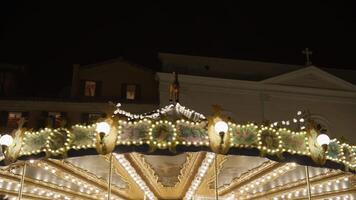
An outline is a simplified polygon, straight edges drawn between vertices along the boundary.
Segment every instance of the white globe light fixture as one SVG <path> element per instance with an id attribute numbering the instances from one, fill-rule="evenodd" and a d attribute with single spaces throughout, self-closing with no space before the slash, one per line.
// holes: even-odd
<path id="1" fill-rule="evenodd" d="M 10 135 L 6 134 L 2 136 L 1 135 L 0 141 L 0 145 L 6 146 L 10 146 L 13 142 L 13 137 Z"/>
<path id="2" fill-rule="evenodd" d="M 325 145 L 329 145 L 330 141 L 330 139 L 328 135 L 324 134 L 320 134 L 317 138 L 317 143 L 321 146 Z"/>
<path id="3" fill-rule="evenodd" d="M 96 132 L 101 133 L 105 133 L 103 134 L 108 135 L 111 129 L 110 125 L 108 124 L 110 123 L 104 122 L 100 122 L 96 124 Z"/>
<path id="4" fill-rule="evenodd" d="M 324 134 L 320 134 L 317 138 L 317 143 L 321 146 L 322 146 L 324 151 L 326 151 L 328 146 L 330 142 L 330 139 L 328 135 Z"/>
<path id="5" fill-rule="evenodd" d="M 220 137 L 221 141 L 220 139 L 220 147 L 224 142 L 224 137 L 228 130 L 228 124 L 224 121 L 217 121 L 219 122 L 215 123 L 214 127 L 215 131 Z"/>
<path id="6" fill-rule="evenodd" d="M 215 132 L 220 134 L 221 133 L 226 133 L 228 130 L 228 124 L 224 121 L 218 121 L 214 126 Z"/>

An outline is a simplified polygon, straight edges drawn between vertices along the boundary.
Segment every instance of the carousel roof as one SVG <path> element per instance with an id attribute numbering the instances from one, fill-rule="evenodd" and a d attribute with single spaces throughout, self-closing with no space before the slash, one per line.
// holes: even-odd
<path id="1" fill-rule="evenodd" d="M 152 193 L 152 197 L 158 199 L 187 199 L 191 198 L 203 200 L 214 199 L 214 166 L 209 160 L 213 159 L 214 154 L 203 152 L 185 153 L 174 156 L 150 155 L 135 153 L 128 153 L 121 157 L 122 154 L 115 154 L 113 165 L 112 187 L 111 191 L 112 199 L 144 199 L 144 194 Z M 304 166 L 293 163 L 280 163 L 259 157 L 227 155 L 218 155 L 219 166 L 218 171 L 218 188 L 220 199 L 307 199 Z M 23 189 L 23 199 L 47 200 L 52 199 L 97 199 L 107 199 L 109 168 L 109 157 L 102 155 L 88 155 L 90 156 L 77 157 L 60 160 L 55 159 L 37 160 L 27 162 L 26 172 Z M 338 170 L 324 168 L 310 167 L 310 180 L 313 199 L 352 199 L 356 197 L 355 175 Z M 22 172 L 21 165 L 14 165 L 0 170 L 0 193 L 5 195 L 12 199 L 17 199 Z M 199 183 L 197 177 L 202 177 Z"/>
<path id="2" fill-rule="evenodd" d="M 214 159 L 217 163 L 218 182 L 217 186 L 220 199 L 307 199 L 305 166 L 309 166 L 311 193 L 315 199 L 353 199 L 356 192 L 355 178 L 356 160 L 356 147 L 333 139 L 328 142 L 327 148 L 318 141 L 320 132 L 304 112 L 298 112 L 295 118 L 279 122 L 258 124 L 254 123 L 237 123 L 227 116 L 223 116 L 216 107 L 214 115 L 208 117 L 176 103 L 154 111 L 142 114 L 133 114 L 120 109 L 122 105 L 118 104 L 113 116 L 107 119 L 102 119 L 97 123 L 85 125 L 75 125 L 70 128 L 51 129 L 47 128 L 37 131 L 24 130 L 21 125 L 12 134 L 13 141 L 8 147 L 4 147 L 1 162 L 3 166 L 0 172 L 0 193 L 11 199 L 16 199 L 21 189 L 22 199 L 108 199 L 106 191 L 111 190 L 111 199 L 214 199 L 215 178 Z M 227 130 L 222 134 L 213 126 L 222 121 L 227 123 Z M 113 170 L 109 171 L 111 165 Z"/>

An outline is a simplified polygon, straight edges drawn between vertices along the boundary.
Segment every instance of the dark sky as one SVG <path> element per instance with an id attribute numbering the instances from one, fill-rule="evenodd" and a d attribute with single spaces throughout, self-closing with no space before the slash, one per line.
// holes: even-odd
<path id="1" fill-rule="evenodd" d="M 72 63 L 86 64 L 123 56 L 130 60 L 152 67 L 159 65 L 156 56 L 157 52 L 172 52 L 185 54 L 255 60 L 295 64 L 304 64 L 304 59 L 300 50 L 307 46 L 314 51 L 313 61 L 316 65 L 345 68 L 356 68 L 355 50 L 356 22 L 355 1 L 283 1 L 279 2 L 269 1 L 219 1 L 192 4 L 193 1 L 173 3 L 169 1 L 160 2 L 130 1 L 132 5 L 102 3 L 103 1 L 86 2 L 79 4 L 48 1 L 44 3 L 36 3 L 32 1 L 21 3 L 13 1 L 0 1 L 0 62 L 13 63 L 29 63 L 34 66 L 61 66 L 68 69 Z"/>

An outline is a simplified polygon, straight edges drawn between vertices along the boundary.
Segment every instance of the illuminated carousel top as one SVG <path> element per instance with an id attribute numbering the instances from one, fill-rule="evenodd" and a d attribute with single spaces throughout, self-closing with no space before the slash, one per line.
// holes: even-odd
<path id="1" fill-rule="evenodd" d="M 339 189 L 344 186 L 347 190 L 342 193 L 345 197 L 355 192 L 354 177 L 356 166 L 356 147 L 328 137 L 319 131 L 307 114 L 299 111 L 295 118 L 279 122 L 258 124 L 254 123 L 237 123 L 220 112 L 218 107 L 214 105 L 214 115 L 207 117 L 178 103 L 173 103 L 160 109 L 145 114 L 134 114 L 124 111 L 119 103 L 111 118 L 101 119 L 96 123 L 87 125 L 75 125 L 70 128 L 51 129 L 47 128 L 37 131 L 27 130 L 20 125 L 18 129 L 13 131 L 12 136 L 3 136 L 0 140 L 3 152 L 1 162 L 4 167 L 0 175 L 7 182 L 0 182 L 0 191 L 10 197 L 16 195 L 17 181 L 22 173 L 18 167 L 24 160 L 28 165 L 26 173 L 24 197 L 30 199 L 101 199 L 106 199 L 108 161 L 111 154 L 115 157 L 113 180 L 112 199 L 193 199 L 209 199 L 213 197 L 214 175 L 212 163 L 215 158 L 219 160 L 219 194 L 225 199 L 281 199 L 290 197 L 305 197 L 305 189 L 303 185 L 303 165 L 311 166 L 311 181 L 319 187 L 313 190 L 315 195 L 324 195 L 324 192 L 336 191 L 339 196 Z"/>
<path id="2" fill-rule="evenodd" d="M 354 172 L 356 168 L 356 147 L 339 141 L 335 139 L 330 139 L 315 128 L 313 122 L 307 118 L 307 115 L 299 111 L 294 119 L 266 124 L 247 123 L 243 124 L 236 123 L 230 118 L 222 115 L 215 106 L 215 114 L 207 118 L 203 115 L 176 103 L 152 112 L 139 115 L 123 111 L 118 104 L 113 116 L 106 119 L 102 119 L 97 123 L 86 125 L 74 125 L 69 129 L 65 128 L 53 129 L 46 128 L 38 131 L 32 131 L 26 130 L 20 125 L 17 130 L 13 131 L 13 142 L 7 147 L 3 146 L 5 151 L 2 157 L 2 164 L 7 165 L 18 160 L 49 158 L 63 158 L 98 154 L 139 152 L 144 154 L 173 155 L 186 152 L 204 151 L 230 155 L 242 155 L 266 157 L 279 162 L 295 162 L 300 164 L 339 169 Z M 2 137 L 2 140 L 7 140 L 7 135 Z"/>

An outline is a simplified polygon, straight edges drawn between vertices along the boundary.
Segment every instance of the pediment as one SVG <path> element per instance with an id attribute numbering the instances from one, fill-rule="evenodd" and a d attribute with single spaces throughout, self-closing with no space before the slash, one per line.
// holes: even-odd
<path id="1" fill-rule="evenodd" d="M 262 83 L 269 84 L 287 86 L 291 86 L 311 88 L 324 89 L 332 90 L 349 91 L 356 91 L 356 86 L 346 81 L 324 71 L 316 67 L 313 66 L 305 68 L 299 70 L 273 77 L 262 81 Z"/>

